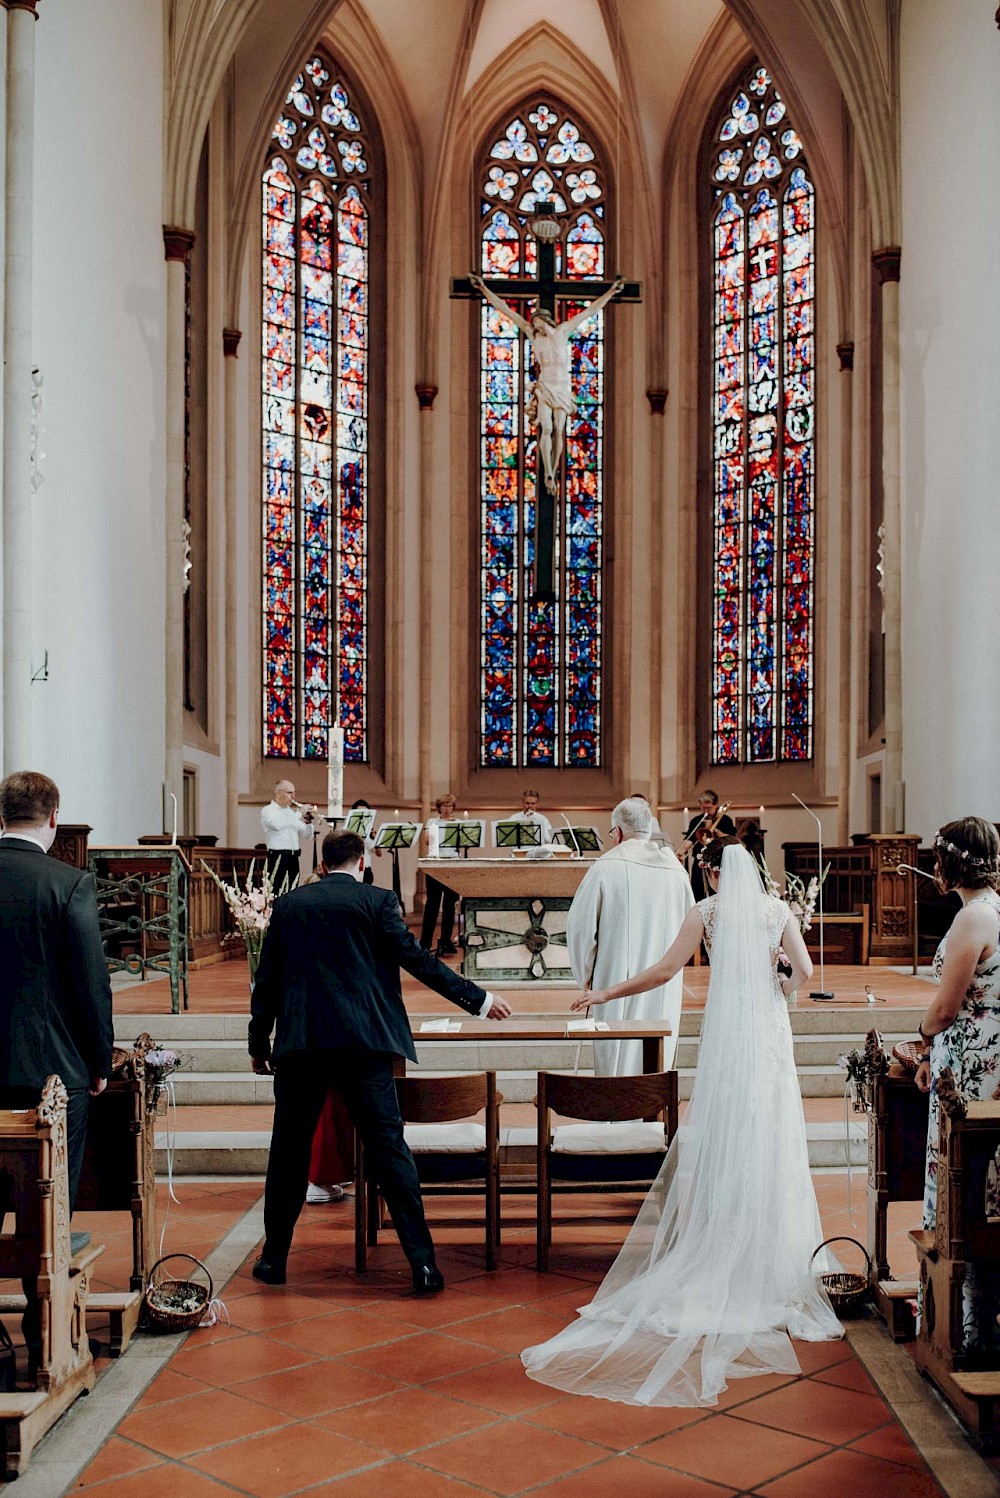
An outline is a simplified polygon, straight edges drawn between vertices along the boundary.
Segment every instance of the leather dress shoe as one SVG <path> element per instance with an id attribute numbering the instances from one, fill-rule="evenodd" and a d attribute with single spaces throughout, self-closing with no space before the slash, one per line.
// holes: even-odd
<path id="1" fill-rule="evenodd" d="M 255 1262 L 251 1275 L 256 1279 L 270 1285 L 282 1285 L 286 1283 L 286 1270 L 284 1265 L 278 1265 L 270 1261 L 262 1254 Z"/>
<path id="2" fill-rule="evenodd" d="M 424 1296 L 438 1293 L 445 1288 L 445 1283 L 442 1273 L 433 1265 L 425 1265 L 413 1271 L 413 1293 L 418 1296 Z"/>

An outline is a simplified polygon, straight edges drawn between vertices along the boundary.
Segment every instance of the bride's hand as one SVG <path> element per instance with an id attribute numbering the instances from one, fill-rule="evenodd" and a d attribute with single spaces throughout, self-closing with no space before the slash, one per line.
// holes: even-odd
<path id="1" fill-rule="evenodd" d="M 589 1007 L 605 1004 L 609 1000 L 605 991 L 584 990 L 570 1004 L 571 1011 L 575 1012 L 586 1011 Z"/>

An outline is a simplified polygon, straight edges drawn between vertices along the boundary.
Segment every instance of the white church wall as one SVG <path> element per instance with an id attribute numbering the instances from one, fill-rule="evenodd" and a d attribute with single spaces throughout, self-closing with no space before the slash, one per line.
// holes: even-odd
<path id="1" fill-rule="evenodd" d="M 1000 780 L 997 773 L 1000 715 L 996 665 L 997 581 L 1000 574 L 1000 528 L 997 523 L 997 475 L 1000 470 L 1000 299 L 996 294 L 997 205 L 1000 200 L 1000 36 L 987 9 L 972 10 L 960 20 L 952 0 L 910 0 L 902 9 L 900 59 L 903 234 L 900 290 L 902 443 L 904 772 L 907 830 L 930 835 L 943 820 L 968 813 L 1000 818 Z"/>
<path id="2" fill-rule="evenodd" d="M 60 783 L 64 820 L 90 822 L 96 842 L 132 841 L 139 833 L 159 830 L 164 734 L 164 256 L 162 236 L 163 24 L 160 0 L 88 0 L 47 0 L 36 26 L 37 72 L 35 133 L 34 356 L 44 378 L 44 483 L 34 503 L 34 655 L 39 666 L 47 649 L 50 679 L 33 687 L 35 760 Z"/>

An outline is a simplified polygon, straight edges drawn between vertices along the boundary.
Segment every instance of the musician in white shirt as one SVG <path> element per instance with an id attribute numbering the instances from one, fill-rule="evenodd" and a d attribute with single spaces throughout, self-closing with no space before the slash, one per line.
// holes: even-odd
<path id="1" fill-rule="evenodd" d="M 292 888 L 298 880 L 300 872 L 300 846 L 302 841 L 315 835 L 314 819 L 316 807 L 302 807 L 295 800 L 295 786 L 287 779 L 276 784 L 271 802 L 261 809 L 261 824 L 267 849 L 267 867 L 276 891 L 280 893 Z"/>
<path id="2" fill-rule="evenodd" d="M 552 843 L 553 834 L 551 824 L 545 815 L 538 811 L 539 795 L 536 790 L 529 789 L 522 792 L 521 803 L 521 809 L 503 820 L 512 821 L 522 821 L 540 826 L 541 830 L 541 845 Z"/>

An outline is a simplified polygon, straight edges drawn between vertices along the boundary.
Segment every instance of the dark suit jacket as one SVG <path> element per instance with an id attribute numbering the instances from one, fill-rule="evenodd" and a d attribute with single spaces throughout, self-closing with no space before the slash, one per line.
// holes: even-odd
<path id="1" fill-rule="evenodd" d="M 49 856 L 31 841 L 7 835 L 0 839 L 0 1086 L 41 1087 L 49 1074 L 57 1073 L 68 1088 L 88 1088 L 94 1078 L 110 1074 L 112 1040 L 112 998 L 105 955 L 100 936 L 95 886 L 91 875 Z"/>
<path id="2" fill-rule="evenodd" d="M 487 991 L 464 979 L 419 945 L 403 922 L 395 893 L 335 873 L 283 896 L 275 902 L 253 989 L 248 1040 L 250 1056 L 261 1059 L 271 1055 L 270 1031 L 276 1023 L 274 1058 L 293 1051 L 357 1049 L 398 1054 L 416 1060 L 410 1025 L 401 997 L 400 967 L 433 990 L 471 1013 L 479 1013 Z"/>

